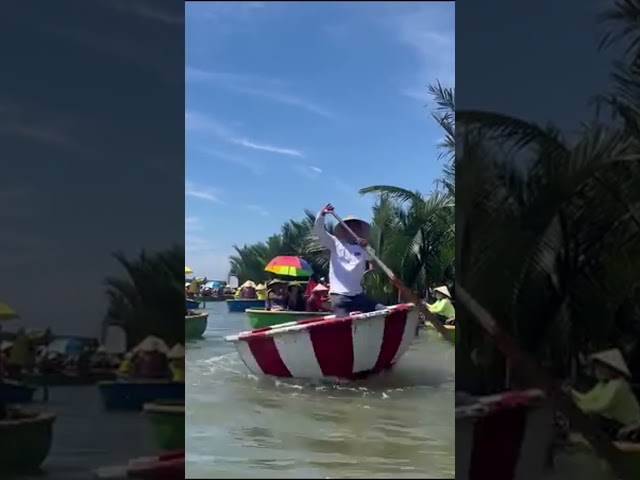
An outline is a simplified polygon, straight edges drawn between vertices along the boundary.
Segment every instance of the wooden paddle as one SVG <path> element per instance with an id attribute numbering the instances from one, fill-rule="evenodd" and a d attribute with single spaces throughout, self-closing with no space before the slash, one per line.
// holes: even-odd
<path id="1" fill-rule="evenodd" d="M 445 339 L 454 345 L 456 343 L 449 330 L 446 329 L 442 323 L 435 319 L 433 315 L 430 315 L 423 301 L 416 297 L 411 290 L 406 287 L 395 275 L 377 256 L 371 246 L 367 244 L 365 248 L 371 260 L 375 261 L 378 265 L 388 277 L 391 282 L 398 288 L 399 292 L 405 296 L 405 299 L 410 300 L 418 307 L 418 309 L 440 334 Z M 330 212 L 335 218 L 355 240 L 361 240 L 346 223 L 333 211 Z"/>
<path id="2" fill-rule="evenodd" d="M 456 283 L 456 297 L 480 324 L 505 356 L 511 360 L 535 385 L 546 391 L 549 396 L 554 399 L 557 407 L 565 415 L 576 430 L 583 435 L 600 456 L 607 461 L 617 478 L 625 480 L 637 479 L 636 475 L 624 459 L 622 454 L 614 445 L 610 438 L 600 429 L 595 426 L 589 417 L 576 406 L 569 392 L 565 391 L 557 386 L 549 375 L 541 369 L 530 355 L 522 350 L 511 337 L 503 331 L 487 311 L 460 285 Z"/>

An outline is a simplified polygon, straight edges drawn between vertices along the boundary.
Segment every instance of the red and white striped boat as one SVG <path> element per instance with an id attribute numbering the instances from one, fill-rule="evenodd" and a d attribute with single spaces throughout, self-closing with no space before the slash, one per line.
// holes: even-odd
<path id="1" fill-rule="evenodd" d="M 414 338 L 418 322 L 418 315 L 413 311 L 414 305 L 409 303 L 391 306 L 383 310 L 367 313 L 355 313 L 345 317 L 330 316 L 310 318 L 250 331 L 226 337 L 227 341 L 233 342 L 240 357 L 251 372 L 258 375 L 307 379 L 358 378 L 388 369 L 405 354 Z"/>
<path id="2" fill-rule="evenodd" d="M 539 480 L 543 475 L 547 451 L 551 441 L 553 432 L 553 409 L 541 390 L 528 390 L 526 391 L 510 391 L 498 395 L 477 398 L 473 404 L 456 407 L 456 480 Z"/>

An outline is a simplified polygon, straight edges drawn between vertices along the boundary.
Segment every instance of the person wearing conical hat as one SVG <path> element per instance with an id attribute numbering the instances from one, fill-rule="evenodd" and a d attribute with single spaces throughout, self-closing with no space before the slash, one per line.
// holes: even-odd
<path id="1" fill-rule="evenodd" d="M 133 376 L 137 378 L 154 379 L 166 379 L 171 377 L 171 373 L 167 356 L 169 350 L 165 342 L 160 338 L 153 336 L 148 336 L 134 349 L 133 366 Z"/>
<path id="2" fill-rule="evenodd" d="M 317 284 L 311 291 L 306 303 L 307 311 L 312 312 L 317 312 L 330 311 L 330 309 L 326 307 L 327 298 L 329 290 L 327 287 L 321 284 Z"/>
<path id="3" fill-rule="evenodd" d="M 267 296 L 267 286 L 262 283 L 260 283 L 260 284 L 256 286 L 256 291 L 257 299 L 260 300 L 266 300 Z"/>
<path id="4" fill-rule="evenodd" d="M 334 207 L 327 203 L 317 215 L 314 226 L 314 231 L 321 245 L 329 249 L 330 254 L 329 273 L 329 292 L 333 311 L 338 316 L 346 316 L 353 312 L 368 312 L 385 308 L 366 295 L 363 290 L 362 281 L 368 266 L 367 241 L 370 231 L 370 225 L 365 221 L 352 216 L 346 217 L 343 221 L 355 235 L 355 237 L 341 224 L 336 225 L 332 235 L 327 232 L 325 226 L 325 215 L 334 213 Z"/>
<path id="5" fill-rule="evenodd" d="M 287 288 L 287 309 L 291 311 L 305 311 L 305 304 L 303 292 L 302 288 L 302 284 L 296 281 L 292 281 L 294 282 L 290 282 Z"/>
<path id="6" fill-rule="evenodd" d="M 451 295 L 447 286 L 440 286 L 433 289 L 434 294 L 436 298 L 435 302 L 431 304 L 427 303 L 426 305 L 429 311 L 439 316 L 439 317 L 445 324 L 450 319 L 455 319 L 455 309 L 451 300 Z"/>
<path id="7" fill-rule="evenodd" d="M 593 366 L 593 371 L 597 381 L 596 385 L 586 393 L 582 393 L 574 389 L 570 389 L 573 398 L 579 408 L 584 412 L 590 415 L 606 433 L 615 438 L 621 429 L 640 422 L 640 405 L 628 381 L 631 374 L 620 350 L 614 348 L 595 353 L 589 358 Z"/>
<path id="8" fill-rule="evenodd" d="M 277 311 L 286 309 L 288 294 L 286 288 L 287 284 L 284 280 L 274 279 L 267 283 L 267 299 L 265 305 L 266 309 Z"/>
<path id="9" fill-rule="evenodd" d="M 178 382 L 185 382 L 185 350 L 183 346 L 179 343 L 170 350 L 167 356 L 169 360 L 169 365 L 171 370 L 172 376 L 172 380 Z"/>

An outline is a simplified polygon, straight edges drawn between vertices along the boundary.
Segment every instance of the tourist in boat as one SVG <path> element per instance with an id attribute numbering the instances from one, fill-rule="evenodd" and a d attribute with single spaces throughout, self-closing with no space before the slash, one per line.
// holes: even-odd
<path id="1" fill-rule="evenodd" d="M 285 310 L 287 306 L 287 298 L 288 296 L 286 288 L 286 282 L 277 279 L 270 281 L 267 285 L 267 299 L 265 305 L 267 310 L 271 310 L 276 311 L 281 310 Z"/>
<path id="2" fill-rule="evenodd" d="M 358 236 L 357 240 L 340 224 L 336 225 L 332 236 L 325 230 L 325 215 L 333 213 L 334 207 L 328 203 L 317 215 L 314 226 L 314 230 L 320 243 L 330 251 L 329 286 L 332 309 L 337 316 L 344 316 L 356 311 L 364 313 L 386 308 L 364 294 L 362 284 L 362 280 L 367 267 L 367 253 L 365 249 L 370 229 L 370 225 L 363 220 L 352 217 L 345 218 L 344 223 Z"/>
<path id="3" fill-rule="evenodd" d="M 613 438 L 617 437 L 618 433 L 623 429 L 630 426 L 637 425 L 640 420 L 640 406 L 634 394 L 628 381 L 631 374 L 619 349 L 609 349 L 592 355 L 590 358 L 597 384 L 588 392 L 582 393 L 570 387 L 570 385 L 565 385 L 565 391 L 570 392 L 579 408 L 591 416 L 602 429 Z"/>
<path id="4" fill-rule="evenodd" d="M 166 379 L 171 378 L 171 371 L 169 365 L 169 361 L 167 357 L 168 349 L 164 341 L 156 337 L 150 336 L 145 339 L 142 343 L 135 348 L 133 360 L 133 376 L 137 378 L 156 379 Z"/>
<path id="5" fill-rule="evenodd" d="M 316 274 L 312 274 L 309 278 L 306 287 L 304 296 L 305 302 L 309 299 L 313 290 L 318 284 L 318 278 Z"/>
<path id="6" fill-rule="evenodd" d="M 30 340 L 24 328 L 20 328 L 17 333 L 14 339 L 9 356 L 7 360 L 7 371 L 9 376 L 17 379 L 21 378 L 23 373 L 29 370 L 34 366 L 35 360 Z"/>
<path id="7" fill-rule="evenodd" d="M 299 312 L 300 311 L 305 311 L 305 302 L 303 294 L 302 286 L 299 282 L 295 281 L 289 284 L 287 290 L 288 290 L 287 301 L 287 310 Z"/>
<path id="8" fill-rule="evenodd" d="M 123 377 L 129 377 L 133 371 L 133 361 L 132 363 L 133 356 L 133 352 L 127 352 L 124 356 L 118 367 L 117 372 L 118 376 Z"/>
<path id="9" fill-rule="evenodd" d="M 193 279 L 188 286 L 188 296 L 191 298 L 200 295 L 200 284 L 197 279 Z"/>
<path id="10" fill-rule="evenodd" d="M 455 309 L 451 300 L 451 295 L 447 286 L 440 286 L 433 289 L 436 300 L 433 304 L 425 303 L 429 311 L 437 316 L 443 323 L 447 324 L 455 322 Z"/>
<path id="11" fill-rule="evenodd" d="M 327 305 L 328 298 L 327 297 L 329 290 L 328 288 L 321 284 L 317 284 L 312 291 L 306 303 L 307 311 L 312 312 L 322 312 L 331 310 Z"/>
<path id="12" fill-rule="evenodd" d="M 172 376 L 172 380 L 178 382 L 185 382 L 185 351 L 183 346 L 178 343 L 170 350 L 167 356 L 169 360 Z"/>
<path id="13" fill-rule="evenodd" d="M 256 291 L 257 299 L 260 300 L 266 300 L 267 296 L 267 288 L 264 284 L 260 284 L 256 286 Z"/>

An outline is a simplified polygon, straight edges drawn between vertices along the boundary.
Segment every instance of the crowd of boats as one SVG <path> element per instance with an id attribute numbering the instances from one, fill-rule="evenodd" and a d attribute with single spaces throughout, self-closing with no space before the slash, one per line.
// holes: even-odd
<path id="1" fill-rule="evenodd" d="M 114 411 L 143 411 L 149 420 L 151 433 L 159 450 L 184 449 L 184 403 L 185 349 L 181 343 L 169 346 L 161 338 L 149 336 L 127 351 L 110 351 L 96 339 L 75 337 L 63 338 L 54 336 L 50 331 L 36 333 L 18 329 L 15 333 L 1 332 L 0 355 L 0 445 L 0 473 L 8 472 L 17 473 L 37 470 L 47 457 L 51 448 L 56 419 L 55 414 L 47 410 L 45 406 L 51 389 L 85 385 L 95 385 L 107 415 Z M 174 454 L 168 461 L 165 457 L 137 461 L 128 466 L 102 470 L 98 478 L 158 478 L 157 473 L 180 462 Z M 9 307 L 3 304 L 0 308 L 4 313 L 0 317 L 4 320 L 19 318 L 17 314 L 8 315 Z M 39 407 L 33 407 L 36 402 L 41 403 Z"/>

